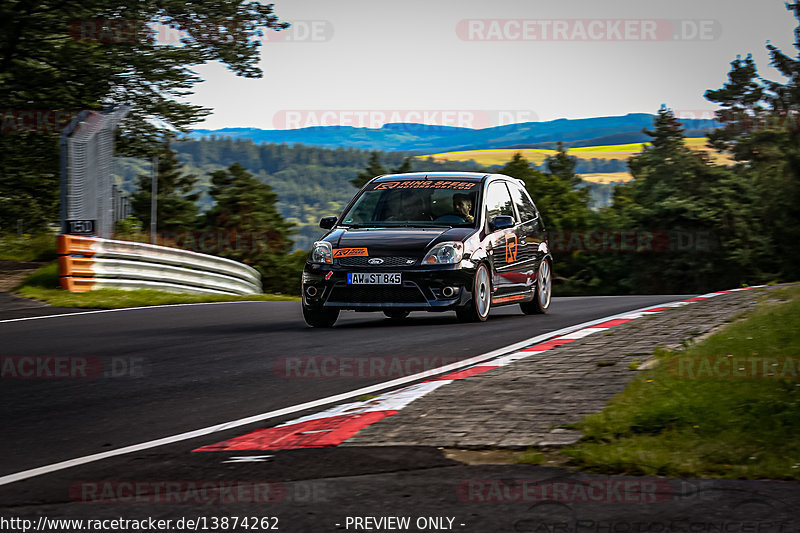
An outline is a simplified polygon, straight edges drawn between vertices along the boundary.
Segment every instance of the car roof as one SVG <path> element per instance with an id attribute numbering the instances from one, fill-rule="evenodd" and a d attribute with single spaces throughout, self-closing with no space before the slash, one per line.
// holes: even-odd
<path id="1" fill-rule="evenodd" d="M 396 174 L 387 174 L 379 176 L 373 180 L 377 182 L 405 180 L 436 179 L 459 179 L 469 181 L 480 181 L 494 176 L 507 178 L 509 177 L 497 174 L 493 174 L 473 172 L 449 172 L 441 171 L 439 172 L 419 172 Z"/>

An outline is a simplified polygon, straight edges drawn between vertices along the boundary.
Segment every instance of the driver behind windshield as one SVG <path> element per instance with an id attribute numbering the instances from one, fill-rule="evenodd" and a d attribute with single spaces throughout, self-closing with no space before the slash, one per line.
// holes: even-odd
<path id="1" fill-rule="evenodd" d="M 453 194 L 453 207 L 455 214 L 463 218 L 466 222 L 470 223 L 474 222 L 474 217 L 472 214 L 473 203 L 470 195 L 464 194 Z"/>

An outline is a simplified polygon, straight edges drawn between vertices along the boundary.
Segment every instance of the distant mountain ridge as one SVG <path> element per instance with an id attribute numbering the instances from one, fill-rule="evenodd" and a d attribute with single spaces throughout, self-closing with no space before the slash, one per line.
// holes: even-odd
<path id="1" fill-rule="evenodd" d="M 502 148 L 551 148 L 558 140 L 570 147 L 646 142 L 651 139 L 641 129 L 651 129 L 654 115 L 643 113 L 634 113 L 622 116 L 598 117 L 579 119 L 559 119 L 550 121 L 519 123 L 481 129 L 408 123 L 389 123 L 380 128 L 358 128 L 350 126 L 320 126 L 286 130 L 266 130 L 254 128 L 197 129 L 184 137 L 189 139 L 208 138 L 212 136 L 239 139 L 250 139 L 257 143 L 286 143 L 290 145 L 299 144 L 331 148 L 342 147 L 388 151 L 402 151 L 423 154 L 451 151 Z M 710 119 L 689 119 L 682 121 L 688 137 L 701 137 L 722 124 Z"/>

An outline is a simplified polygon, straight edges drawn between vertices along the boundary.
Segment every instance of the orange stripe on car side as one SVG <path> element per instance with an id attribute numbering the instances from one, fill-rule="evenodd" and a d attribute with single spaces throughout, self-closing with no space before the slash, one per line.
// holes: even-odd
<path id="1" fill-rule="evenodd" d="M 525 298 L 525 295 L 511 295 L 513 296 L 497 297 L 493 297 L 492 299 L 492 303 L 503 303 L 513 301 L 521 300 Z"/>

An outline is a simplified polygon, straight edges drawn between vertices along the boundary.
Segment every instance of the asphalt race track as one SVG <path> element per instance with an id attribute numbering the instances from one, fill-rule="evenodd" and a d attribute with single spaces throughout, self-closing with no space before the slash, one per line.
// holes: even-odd
<path id="1" fill-rule="evenodd" d="M 199 428 L 336 394 L 382 381 L 378 379 L 287 379 L 274 375 L 273 364 L 280 356 L 446 356 L 449 360 L 477 355 L 536 335 L 599 317 L 681 298 L 672 296 L 556 298 L 550 315 L 526 316 L 515 306 L 496 309 L 485 324 L 461 324 L 452 313 L 415 313 L 401 324 L 395 324 L 379 313 L 345 313 L 331 330 L 306 328 L 297 302 L 262 302 L 153 308 L 0 323 L 1 355 L 19 357 L 69 356 L 95 357 L 108 361 L 112 357 L 133 363 L 135 376 L 103 379 L 4 379 L 1 395 L 3 435 L 14 435 L 0 441 L 0 475 Z"/>
<path id="2" fill-rule="evenodd" d="M 389 356 L 444 357 L 449 362 L 477 355 L 568 326 L 656 304 L 683 299 L 689 295 L 555 298 L 548 316 L 525 316 L 514 306 L 493 310 L 487 323 L 461 324 L 452 313 L 415 313 L 398 324 L 377 313 L 343 313 L 333 330 L 306 328 L 298 302 L 258 302 L 160 307 L 0 322 L 0 353 L 5 361 L 26 358 L 80 358 L 88 362 L 90 378 L 49 376 L 55 367 L 43 367 L 37 375 L 16 379 L 8 374 L 16 368 L 4 366 L 0 402 L 3 438 L 0 442 L 0 476 L 136 444 L 348 392 L 388 380 L 380 377 L 286 378 L 279 371 L 281 358 L 320 356 L 340 358 Z M 254 514 L 280 514 L 283 531 L 345 531 L 344 513 L 424 513 L 445 515 L 444 496 L 433 486 L 451 476 L 499 475 L 489 467 L 470 467 L 445 459 L 433 449 L 345 449 L 290 450 L 258 463 L 225 463 L 231 454 L 191 454 L 191 449 L 296 417 L 297 413 L 187 440 L 0 485 L 2 516 L 125 516 L 133 519 L 154 516 L 253 514 L 254 506 L 183 506 L 177 511 L 156 505 L 76 505 L 70 489 L 79 480 L 186 479 L 278 479 L 286 483 L 283 505 Z M 450 515 L 459 517 L 452 529 L 467 531 L 527 531 L 523 516 L 489 527 L 491 515 L 507 515 L 509 510 L 496 506 L 468 513 L 451 509 Z M 515 468 L 528 476 L 548 469 L 528 466 Z M 518 506 L 514 512 L 530 517 L 532 510 Z M 95 375 L 98 365 L 115 375 Z"/>

